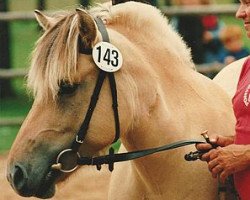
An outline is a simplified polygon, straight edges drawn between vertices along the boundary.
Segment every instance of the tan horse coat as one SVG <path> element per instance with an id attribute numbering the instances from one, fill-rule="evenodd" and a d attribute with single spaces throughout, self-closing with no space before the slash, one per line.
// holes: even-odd
<path id="1" fill-rule="evenodd" d="M 207 130 L 211 133 L 218 133 L 226 135 L 230 135 L 233 131 L 234 123 L 230 100 L 227 95 L 210 80 L 203 76 L 192 70 L 192 64 L 186 58 L 182 51 L 187 49 L 180 49 L 179 46 L 180 39 L 170 31 L 168 25 L 155 16 L 155 10 L 148 6 L 140 6 L 140 13 L 147 13 L 148 19 L 146 29 L 138 24 L 138 28 L 133 24 L 128 24 L 127 30 L 136 28 L 141 30 L 139 36 L 133 32 L 127 32 L 125 34 L 129 39 L 145 56 L 147 63 L 143 65 L 143 72 L 149 70 L 148 74 L 140 73 L 132 74 L 138 88 L 139 95 L 137 111 L 139 114 L 132 128 L 126 135 L 122 137 L 122 141 L 127 151 L 137 150 L 161 145 L 182 139 L 197 138 L 202 131 Z M 197 162 L 189 163 L 183 160 L 183 155 L 191 149 L 189 148 L 183 148 L 181 149 L 150 156 L 128 163 L 116 164 L 115 170 L 112 174 L 109 196 L 109 199 L 204 199 L 216 199 L 217 181 L 211 178 L 205 163 Z M 115 7 L 112 11 L 119 15 L 132 17 L 134 15 L 135 20 L 138 16 L 135 3 L 126 3 L 128 4 Z M 154 75 L 153 79 L 148 77 Z M 173 49 L 169 49 L 170 45 Z"/>
<path id="2" fill-rule="evenodd" d="M 131 151 L 160 146 L 180 140 L 189 139 L 201 139 L 200 133 L 206 130 L 212 133 L 231 135 L 234 128 L 234 118 L 229 97 L 223 90 L 209 79 L 194 70 L 194 65 L 191 61 L 189 51 L 180 37 L 172 28 L 156 8 L 145 4 L 130 2 L 114 6 L 98 8 L 91 10 L 92 16 L 101 16 L 106 23 L 111 43 L 117 46 L 123 54 L 124 60 L 122 69 L 116 73 L 121 131 L 121 140 L 127 151 Z M 32 66 L 29 75 L 29 85 L 33 90 L 36 96 L 34 104 L 18 135 L 10 153 L 8 164 L 9 174 L 17 162 L 22 161 L 22 169 L 29 169 L 29 175 L 38 187 L 49 165 L 48 159 L 55 157 L 56 153 L 70 145 L 82 121 L 82 117 L 87 108 L 97 75 L 97 70 L 90 56 L 82 55 L 77 56 L 76 43 L 78 34 L 76 24 L 80 23 L 79 29 L 82 40 L 91 46 L 101 40 L 100 33 L 95 31 L 93 19 L 84 12 L 75 14 L 63 15 L 57 19 L 51 19 L 43 16 L 38 17 L 40 23 L 47 30 L 39 41 L 33 56 Z M 215 200 L 217 196 L 217 180 L 213 179 L 207 169 L 206 163 L 198 161 L 194 162 L 186 162 L 183 158 L 185 154 L 196 149 L 192 146 L 160 153 L 129 162 L 116 164 L 111 179 L 109 193 L 109 200 L 137 200 L 142 199 L 161 200 Z M 81 155 L 97 155 L 111 143 L 114 137 L 114 126 L 110 93 L 107 80 L 105 81 L 88 133 L 80 151 Z M 69 97 L 58 96 L 60 80 L 66 80 L 70 83 L 81 83 L 75 94 Z M 87 24 L 88 32 L 81 26 Z M 52 195 L 51 191 L 46 195 Z"/>

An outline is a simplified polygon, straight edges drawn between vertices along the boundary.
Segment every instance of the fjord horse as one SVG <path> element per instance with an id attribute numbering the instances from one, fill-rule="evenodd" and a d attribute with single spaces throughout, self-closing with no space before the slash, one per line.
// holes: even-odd
<path id="1" fill-rule="evenodd" d="M 50 17 L 36 11 L 38 21 L 45 31 L 37 43 L 33 53 L 31 66 L 28 77 L 28 85 L 34 95 L 34 103 L 18 134 L 9 154 L 7 172 L 8 179 L 13 188 L 22 196 L 35 196 L 41 198 L 48 198 L 54 196 L 56 183 L 64 180 L 69 174 L 62 173 L 44 190 L 48 173 L 57 156 L 62 150 L 70 147 L 81 125 L 94 89 L 99 70 L 93 61 L 93 56 L 79 53 L 79 39 L 85 49 L 90 49 L 102 39 L 94 18 L 99 16 L 105 24 L 111 43 L 119 49 L 123 57 L 123 63 L 121 69 L 114 73 L 116 79 L 120 121 L 121 143 L 126 151 L 140 150 L 159 146 L 185 139 L 201 139 L 200 133 L 207 129 L 210 133 L 231 134 L 234 128 L 234 118 L 229 97 L 224 91 L 209 79 L 195 71 L 191 58 L 189 50 L 181 38 L 172 28 L 159 10 L 149 5 L 133 2 L 128 2 L 113 6 L 108 4 L 99 6 L 87 11 L 78 9 L 74 12 L 63 13 Z M 216 199 L 217 193 L 217 180 L 212 178 L 208 171 L 205 163 L 198 161 L 189 163 L 182 157 L 188 152 L 195 149 L 193 145 L 148 156 L 132 161 L 116 164 L 110 182 L 108 199 L 115 200 L 135 200 L 144 199 L 181 200 L 185 199 L 210 200 Z M 113 141 L 115 136 L 111 94 L 108 80 L 105 79 L 87 133 L 79 151 L 80 156 L 93 156 L 103 154 Z"/>

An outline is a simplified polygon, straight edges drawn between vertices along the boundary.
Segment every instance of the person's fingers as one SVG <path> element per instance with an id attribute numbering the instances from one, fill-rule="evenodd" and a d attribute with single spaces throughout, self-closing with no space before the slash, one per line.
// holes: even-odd
<path id="1" fill-rule="evenodd" d="M 211 172 L 212 172 L 213 168 L 217 166 L 219 164 L 217 160 L 218 159 L 211 159 L 211 155 L 210 157 L 210 161 L 208 163 L 208 167 Z"/>
<path id="2" fill-rule="evenodd" d="M 212 148 L 212 145 L 207 143 L 199 143 L 201 144 L 196 144 L 196 149 L 200 151 L 207 151 Z"/>
<path id="3" fill-rule="evenodd" d="M 218 141 L 220 137 L 217 135 L 211 135 L 210 137 L 209 135 L 209 140 L 211 144 L 217 144 L 218 146 Z"/>
<path id="4" fill-rule="evenodd" d="M 226 179 L 230 174 L 229 175 L 228 171 L 225 170 L 221 172 L 219 176 L 220 181 L 223 183 L 225 183 Z"/>
<path id="5" fill-rule="evenodd" d="M 217 178 L 223 170 L 223 168 L 218 164 L 214 166 L 211 170 L 211 171 L 213 178 Z"/>
<path id="6" fill-rule="evenodd" d="M 200 160 L 209 162 L 210 160 L 215 158 L 216 156 L 217 158 L 217 153 L 215 151 L 217 150 L 213 149 L 209 151 L 208 152 L 203 154 L 200 159 Z"/>
<path id="7" fill-rule="evenodd" d="M 209 151 L 210 155 L 209 153 L 210 157 L 210 160 L 213 160 L 218 157 L 218 155 L 219 151 L 217 151 L 221 148 L 219 147 L 215 149 L 212 149 Z"/>
<path id="8" fill-rule="evenodd" d="M 200 160 L 205 161 L 209 162 L 208 161 L 210 160 L 210 156 L 209 151 L 208 153 L 204 153 L 201 157 Z"/>

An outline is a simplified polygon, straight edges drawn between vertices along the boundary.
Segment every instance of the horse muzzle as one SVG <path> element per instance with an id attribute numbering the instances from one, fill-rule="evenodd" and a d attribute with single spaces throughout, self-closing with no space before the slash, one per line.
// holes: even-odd
<path id="1" fill-rule="evenodd" d="M 12 166 L 7 174 L 7 179 L 11 185 L 14 190 L 20 195 L 25 197 L 29 197 L 33 195 L 32 194 L 28 188 L 28 177 L 27 172 L 23 165 L 22 165 L 18 163 Z"/>
<path id="2" fill-rule="evenodd" d="M 8 167 L 7 178 L 7 179 L 12 187 L 20 196 L 27 197 L 35 196 L 36 197 L 45 199 L 53 197 L 55 193 L 55 181 L 58 176 L 59 176 L 58 171 L 56 174 L 51 172 L 47 173 L 42 173 L 46 175 L 42 176 L 37 176 L 37 173 L 33 173 L 33 176 L 30 169 L 23 164 L 21 163 L 17 163 Z"/>

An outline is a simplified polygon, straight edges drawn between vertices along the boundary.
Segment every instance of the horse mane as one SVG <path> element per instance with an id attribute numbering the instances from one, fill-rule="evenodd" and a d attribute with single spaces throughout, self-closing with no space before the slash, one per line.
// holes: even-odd
<path id="1" fill-rule="evenodd" d="M 76 80 L 78 70 L 77 67 L 79 53 L 78 50 L 78 41 L 79 35 L 78 24 L 78 20 L 76 12 L 64 12 L 56 15 L 55 16 L 58 22 L 52 27 L 45 31 L 44 33 L 37 42 L 33 51 L 31 65 L 28 76 L 28 88 L 30 88 L 36 98 L 45 98 L 50 95 L 54 98 L 56 98 L 58 93 L 61 81 L 67 81 L 70 85 L 81 80 Z M 192 68 L 190 52 L 185 44 L 179 36 L 168 23 L 163 15 L 155 8 L 149 5 L 136 2 L 128 2 L 126 3 L 117 5 L 112 7 L 110 3 L 101 4 L 89 10 L 89 13 L 94 17 L 99 16 L 108 23 L 130 27 L 130 29 L 135 28 L 135 30 L 145 30 L 145 32 L 152 34 L 152 38 L 159 37 L 166 41 L 167 48 L 171 50 L 173 55 L 177 57 L 182 61 L 189 62 Z M 174 48 L 173 48 L 173 40 L 174 42 Z"/>

